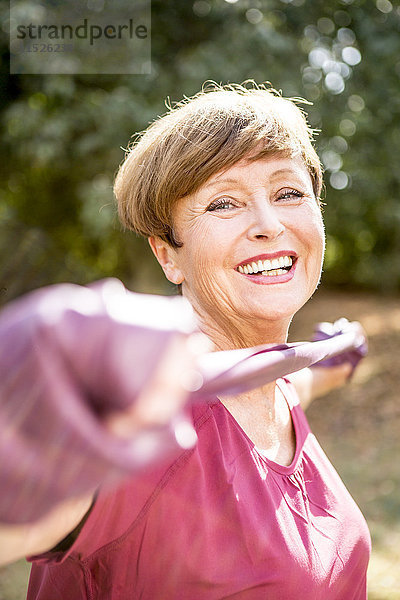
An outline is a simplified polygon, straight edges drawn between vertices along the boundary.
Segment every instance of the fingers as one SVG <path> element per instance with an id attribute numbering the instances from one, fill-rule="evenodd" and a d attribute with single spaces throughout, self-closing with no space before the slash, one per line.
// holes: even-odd
<path id="1" fill-rule="evenodd" d="M 342 318 L 332 323 L 320 323 L 316 325 L 314 334 L 313 341 L 325 340 L 343 333 L 349 333 L 353 334 L 353 347 L 346 351 L 318 363 L 319 367 L 329 368 L 343 366 L 349 371 L 345 380 L 350 380 L 361 359 L 365 357 L 368 351 L 368 344 L 365 330 L 358 321 L 349 322 L 346 318 Z M 342 373 L 338 373 L 338 379 L 341 380 Z"/>
<path id="2" fill-rule="evenodd" d="M 146 429 L 163 427 L 169 424 L 175 425 L 183 431 L 180 414 L 187 401 L 190 392 L 194 391 L 202 385 L 202 377 L 196 366 L 196 358 L 203 352 L 211 349 L 209 340 L 202 333 L 196 333 L 189 336 L 176 334 L 167 345 L 163 356 L 148 382 L 141 391 L 132 407 L 126 411 L 112 415 L 107 420 L 107 426 L 114 434 L 124 437 L 131 437 Z"/>

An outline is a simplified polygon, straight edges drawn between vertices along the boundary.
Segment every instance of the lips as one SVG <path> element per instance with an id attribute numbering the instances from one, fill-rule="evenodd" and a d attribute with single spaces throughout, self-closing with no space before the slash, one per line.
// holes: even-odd
<path id="1" fill-rule="evenodd" d="M 237 272 L 249 278 L 253 281 L 264 284 L 277 283 L 282 283 L 289 280 L 293 277 L 295 270 L 295 264 L 297 260 L 297 253 L 291 250 L 269 254 L 259 255 L 248 259 L 239 264 L 236 268 Z"/>

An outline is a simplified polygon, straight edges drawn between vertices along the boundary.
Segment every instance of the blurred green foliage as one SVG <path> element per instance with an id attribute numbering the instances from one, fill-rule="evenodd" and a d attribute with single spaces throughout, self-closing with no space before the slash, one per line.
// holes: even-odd
<path id="1" fill-rule="evenodd" d="M 321 130 L 316 143 L 326 169 L 325 215 L 328 237 L 324 282 L 328 285 L 395 291 L 400 288 L 400 167 L 400 8 L 398 2 L 382 0 L 152 0 L 152 75 L 79 76 L 59 75 L 8 75 L 7 39 L 3 45 L 1 68 L 1 114 L 2 140 L 0 167 L 0 297 L 3 302 L 37 286 L 65 280 L 82 283 L 105 276 L 118 276 L 134 290 L 169 291 L 144 241 L 120 229 L 113 204 L 112 179 L 132 134 L 145 128 L 156 116 L 165 112 L 165 98 L 175 101 L 198 91 L 205 80 L 240 82 L 253 77 L 257 82 L 269 81 L 286 96 L 301 96 L 314 103 L 306 108 L 313 127 Z M 8 8 L 2 7 L 3 31 L 7 31 Z"/>

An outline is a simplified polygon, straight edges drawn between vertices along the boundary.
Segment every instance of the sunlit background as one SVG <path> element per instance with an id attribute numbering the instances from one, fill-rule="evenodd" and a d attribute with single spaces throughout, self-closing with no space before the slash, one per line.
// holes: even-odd
<path id="1" fill-rule="evenodd" d="M 326 216 L 328 243 L 324 282 L 330 285 L 394 291 L 400 288 L 400 218 L 398 158 L 400 154 L 400 6 L 387 0 L 237 0 L 152 1 L 152 75 L 64 75 L 8 76 L 7 45 L 3 46 L 1 107 L 3 132 L 1 171 L 3 184 L 0 197 L 1 241 L 0 274 L 1 297 L 3 302 L 31 288 L 54 281 L 69 280 L 83 283 L 106 275 L 117 275 L 135 289 L 163 289 L 164 283 L 143 242 L 121 232 L 115 214 L 112 193 L 113 176 L 133 133 L 144 129 L 152 119 L 166 111 L 164 101 L 168 96 L 172 102 L 198 91 L 205 79 L 220 82 L 269 81 L 286 96 L 301 96 L 313 103 L 307 109 L 312 126 L 321 130 L 316 142 L 326 170 Z M 3 5 L 3 33 L 8 32 L 8 9 Z"/>
<path id="2" fill-rule="evenodd" d="M 357 431 L 347 427 L 345 408 L 338 396 L 329 397 L 327 405 L 316 404 L 311 415 L 344 478 L 372 524 L 374 551 L 369 598 L 376 600 L 400 598 L 400 469 L 395 470 L 400 450 L 397 433 L 400 419 L 395 393 L 400 384 L 399 375 L 400 314 L 397 310 L 400 286 L 400 8 L 398 0 L 152 0 L 152 70 L 150 75 L 9 75 L 7 40 L 9 21 L 7 2 L 2 5 L 1 120 L 2 125 L 0 212 L 0 301 L 4 303 L 35 287 L 61 281 L 84 283 L 107 276 L 116 276 L 135 291 L 171 293 L 145 242 L 119 227 L 112 195 L 113 176 L 134 133 L 144 129 L 157 115 L 164 114 L 166 98 L 172 103 L 197 92 L 207 79 L 219 82 L 268 81 L 286 96 L 304 98 L 311 103 L 305 107 L 312 127 L 318 129 L 317 147 L 325 168 L 324 209 L 328 238 L 322 291 L 304 314 L 304 324 L 349 310 L 351 318 L 364 318 L 371 337 L 371 355 L 349 392 L 350 416 L 366 416 Z M 1 600 L 21 598 L 13 578 L 9 591 L 0 592 Z M 307 335 L 304 325 L 295 323 L 295 334 Z M 369 435 L 376 452 L 365 453 Z M 318 422 L 323 414 L 325 425 Z"/>

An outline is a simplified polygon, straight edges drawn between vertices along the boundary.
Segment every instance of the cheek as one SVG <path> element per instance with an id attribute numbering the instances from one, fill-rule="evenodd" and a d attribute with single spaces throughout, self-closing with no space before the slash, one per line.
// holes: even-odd
<path id="1" fill-rule="evenodd" d="M 218 228 L 219 223 L 205 227 L 204 225 L 191 230 L 189 235 L 185 236 L 181 263 L 185 281 L 184 293 L 189 297 L 196 298 L 204 306 L 214 306 L 226 303 L 230 285 L 227 273 L 231 267 L 232 245 L 233 236 L 227 234 L 226 228 Z"/>
<path id="2" fill-rule="evenodd" d="M 303 221 L 303 237 L 309 247 L 311 252 L 313 252 L 317 255 L 323 255 L 325 247 L 325 230 L 321 212 L 317 206 L 310 211 L 310 214 L 306 215 Z"/>
<path id="3" fill-rule="evenodd" d="M 178 256 L 180 267 L 186 283 L 187 288 L 197 291 L 209 283 L 210 278 L 215 269 L 213 269 L 212 258 L 213 254 L 210 250 L 209 244 L 206 243 L 204 233 L 200 232 L 196 235 L 186 236 L 183 242 L 183 246 L 178 252 Z"/>
<path id="4" fill-rule="evenodd" d="M 317 216 L 317 230 L 319 235 L 319 239 L 320 251 L 322 257 L 324 256 L 326 239 L 324 221 L 323 223 L 322 215 Z"/>
<path id="5" fill-rule="evenodd" d="M 214 271 L 218 266 L 222 266 L 227 254 L 226 244 L 228 236 L 226 235 L 226 231 L 222 232 L 218 227 L 212 224 L 206 224 L 202 223 L 197 226 L 192 226 L 186 236 L 184 236 L 184 267 L 189 276 L 190 270 L 201 271 L 208 267 L 212 267 Z"/>

